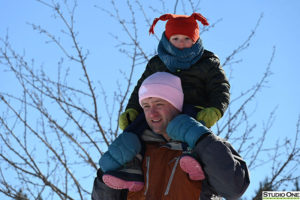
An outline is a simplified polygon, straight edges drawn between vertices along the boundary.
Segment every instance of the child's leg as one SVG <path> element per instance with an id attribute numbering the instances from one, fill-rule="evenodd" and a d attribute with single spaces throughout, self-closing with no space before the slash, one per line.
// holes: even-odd
<path id="1" fill-rule="evenodd" d="M 143 172 L 141 166 L 141 164 L 145 147 L 144 143 L 140 140 L 141 145 L 141 149 L 140 154 L 138 154 L 134 157 L 132 161 L 127 162 L 124 166 L 119 169 L 105 172 L 103 176 L 103 182 L 110 187 L 114 189 L 127 189 L 130 191 L 138 191 L 142 189 L 144 185 L 144 177 Z M 134 133 L 140 138 L 140 136 L 143 132 L 148 126 L 143 113 L 141 113 L 133 123 L 129 125 L 130 126 L 123 131 Z"/>
<path id="2" fill-rule="evenodd" d="M 142 189 L 144 185 L 144 177 L 143 172 L 141 168 L 141 162 L 140 157 L 139 159 L 137 155 L 131 162 L 126 163 L 124 167 L 118 170 L 105 172 L 102 178 L 104 183 L 110 187 L 114 189 L 127 189 L 130 191 L 138 191 Z"/>
<path id="3" fill-rule="evenodd" d="M 200 164 L 192 154 L 184 153 L 181 157 L 180 161 L 179 161 L 181 169 L 185 172 L 188 173 L 191 180 L 201 180 L 205 179 L 205 175 L 203 170 Z"/>
<path id="4" fill-rule="evenodd" d="M 193 180 L 201 180 L 205 179 L 205 176 L 202 168 L 201 165 L 194 156 L 190 153 L 185 152 L 181 157 L 180 161 L 180 166 L 183 171 L 189 174 L 190 179 Z M 183 113 L 195 118 L 197 114 L 201 109 L 198 108 L 190 104 L 184 104 L 183 109 Z"/>

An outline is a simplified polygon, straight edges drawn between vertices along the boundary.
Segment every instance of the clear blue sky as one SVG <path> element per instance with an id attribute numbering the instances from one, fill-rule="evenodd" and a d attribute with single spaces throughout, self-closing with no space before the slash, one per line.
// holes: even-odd
<path id="1" fill-rule="evenodd" d="M 293 137 L 298 116 L 300 112 L 300 81 L 299 77 L 300 73 L 300 0 L 295 0 L 202 0 L 200 12 L 212 22 L 222 19 L 215 28 L 201 36 L 205 47 L 219 55 L 221 62 L 239 45 L 246 39 L 254 27 L 259 17 L 263 12 L 263 17 L 249 48 L 237 57 L 244 59 L 241 63 L 232 67 L 233 72 L 231 82 L 233 93 L 249 88 L 259 80 L 271 56 L 273 47 L 276 46 L 276 53 L 271 69 L 273 73 L 266 88 L 259 94 L 255 101 L 255 114 L 251 117 L 261 125 L 271 112 L 277 105 L 276 120 L 268 137 L 281 138 L 286 136 Z M 76 28 L 79 32 L 81 45 L 90 50 L 90 57 L 88 61 L 89 71 L 93 80 L 102 82 L 110 96 L 116 88 L 115 82 L 119 78 L 118 69 L 126 70 L 128 63 L 125 56 L 119 54 L 115 42 L 109 33 L 116 33 L 121 31 L 117 23 L 99 10 L 92 6 L 96 4 L 104 7 L 108 6 L 109 1 L 93 1 L 80 1 L 77 13 Z M 49 71 L 56 67 L 60 52 L 50 43 L 45 49 L 45 38 L 33 31 L 27 22 L 39 24 L 55 33 L 60 25 L 54 22 L 48 9 L 32 0 L 23 1 L 11 0 L 0 0 L 0 37 L 4 37 L 8 32 L 12 46 L 21 52 L 26 49 L 26 56 L 35 58 L 37 66 L 41 64 Z M 147 33 L 148 27 L 140 27 L 140 34 L 144 38 L 143 45 L 149 49 L 156 49 L 157 41 Z M 0 65 L 0 91 L 8 91 L 13 89 L 13 83 L 11 78 L 5 74 Z M 260 179 L 268 169 L 263 168 L 251 174 L 252 182 L 246 196 L 252 194 Z M 155 30 L 160 36 L 164 22 L 158 22 Z M 141 66 L 136 70 L 136 80 L 145 67 Z M 231 69 L 225 68 L 228 73 Z M 170 13 L 174 8 L 169 8 Z M 114 77 L 108 76 L 115 73 Z"/>

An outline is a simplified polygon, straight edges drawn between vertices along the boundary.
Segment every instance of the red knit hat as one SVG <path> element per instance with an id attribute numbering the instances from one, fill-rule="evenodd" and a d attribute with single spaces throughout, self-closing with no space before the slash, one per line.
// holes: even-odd
<path id="1" fill-rule="evenodd" d="M 198 40 L 199 36 L 199 28 L 198 24 L 196 20 L 200 21 L 204 26 L 209 24 L 205 17 L 204 17 L 199 13 L 194 13 L 190 16 L 185 15 L 167 14 L 163 15 L 158 18 L 155 18 L 151 27 L 150 28 L 149 32 L 150 34 L 154 34 L 154 28 L 156 24 L 159 20 L 166 21 L 167 21 L 166 25 L 165 36 L 167 37 L 168 41 L 172 35 L 178 34 L 185 35 L 189 37 L 195 42 Z"/>

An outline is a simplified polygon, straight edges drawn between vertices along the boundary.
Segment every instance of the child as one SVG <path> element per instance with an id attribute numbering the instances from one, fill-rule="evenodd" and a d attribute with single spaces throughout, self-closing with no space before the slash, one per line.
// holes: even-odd
<path id="1" fill-rule="evenodd" d="M 184 94 L 184 101 L 185 105 L 195 105 L 200 111 L 196 114 L 195 119 L 202 122 L 208 127 L 213 126 L 223 115 L 229 103 L 229 93 L 230 85 L 221 66 L 218 57 L 211 52 L 205 50 L 199 37 L 199 27 L 196 20 L 198 20 L 204 25 L 208 25 L 207 21 L 203 16 L 198 13 L 194 13 L 190 16 L 183 15 L 165 14 L 154 20 L 149 32 L 153 34 L 156 23 L 160 20 L 167 21 L 166 27 L 158 46 L 158 54 L 150 59 L 144 72 L 137 84 L 132 93 L 125 111 L 120 117 L 119 122 L 120 128 L 124 131 L 117 140 L 119 142 L 123 140 L 130 140 L 130 134 L 123 134 L 127 132 L 133 132 L 139 134 L 146 125 L 142 116 L 143 111 L 139 104 L 138 97 L 138 91 L 143 81 L 148 77 L 156 72 L 168 72 L 180 77 Z M 118 163 L 109 169 L 109 162 L 115 162 L 115 159 L 109 158 L 108 153 L 102 156 L 100 160 L 100 165 L 101 169 L 106 167 L 103 179 L 106 184 L 114 188 L 123 189 L 138 190 L 142 188 L 143 184 L 142 172 L 139 170 L 137 165 L 132 163 L 124 168 L 117 170 L 117 166 L 124 164 L 132 159 L 124 160 Z M 180 165 L 185 172 L 189 173 L 191 179 L 198 180 L 203 178 L 203 172 L 199 163 L 191 156 L 183 156 L 180 161 Z M 134 153 L 138 154 L 141 148 L 137 143 L 140 143 L 132 139 L 131 144 Z M 128 125 L 132 122 L 135 124 L 139 123 L 141 127 L 139 131 L 132 130 Z M 126 168 L 133 168 L 137 169 L 138 173 L 127 173 L 131 170 L 126 170 Z M 133 159 L 138 163 L 138 158 Z"/>

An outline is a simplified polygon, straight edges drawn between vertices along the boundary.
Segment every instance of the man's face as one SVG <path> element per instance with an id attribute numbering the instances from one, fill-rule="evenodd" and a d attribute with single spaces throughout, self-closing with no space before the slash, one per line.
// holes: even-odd
<path id="1" fill-rule="evenodd" d="M 166 130 L 168 124 L 175 116 L 179 114 L 179 112 L 173 105 L 166 101 L 160 98 L 154 97 L 151 97 L 141 100 L 141 104 L 145 114 L 146 120 L 149 126 L 154 132 L 163 135 L 166 139 L 170 139 L 167 135 Z"/>
<path id="2" fill-rule="evenodd" d="M 172 35 L 169 40 L 171 44 L 177 48 L 181 49 L 188 48 L 192 47 L 195 43 L 192 39 L 187 36 L 179 34 L 175 35 Z"/>

